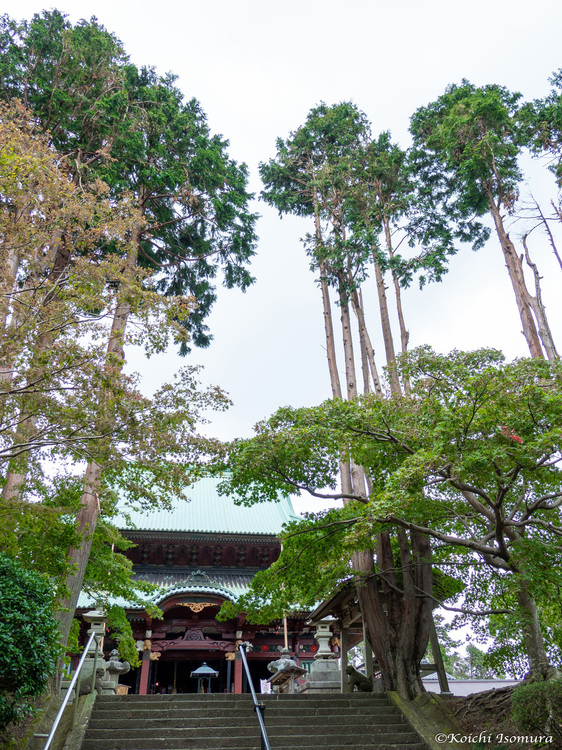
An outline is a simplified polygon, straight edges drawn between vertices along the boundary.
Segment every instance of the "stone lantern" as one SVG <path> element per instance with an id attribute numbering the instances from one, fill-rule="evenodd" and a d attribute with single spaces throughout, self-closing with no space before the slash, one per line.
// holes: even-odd
<path id="1" fill-rule="evenodd" d="M 197 693 L 201 692 L 201 687 L 204 680 L 208 679 L 207 692 L 211 694 L 211 678 L 215 678 L 218 676 L 218 672 L 211 668 L 204 662 L 202 666 L 195 670 L 191 672 L 190 677 L 197 678 Z"/>

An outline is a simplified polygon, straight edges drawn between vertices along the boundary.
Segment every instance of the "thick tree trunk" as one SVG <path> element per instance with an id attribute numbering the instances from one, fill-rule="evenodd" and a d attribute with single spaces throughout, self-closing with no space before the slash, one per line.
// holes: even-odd
<path id="1" fill-rule="evenodd" d="M 531 677 L 537 679 L 544 679 L 550 669 L 549 661 L 546 651 L 539 620 L 536 604 L 534 598 L 530 595 L 527 584 L 522 583 L 517 593 L 517 598 L 520 611 L 522 616 L 521 623 L 524 639 L 526 652 L 529 660 L 530 672 Z"/>
<path id="2" fill-rule="evenodd" d="M 377 577 L 371 551 L 358 552 L 353 555 L 352 563 L 356 574 L 357 595 L 368 636 L 381 671 L 383 690 L 395 690 L 408 701 L 425 692 L 420 673 L 419 665 L 429 643 L 432 621 L 432 577 L 429 540 L 421 535 L 409 535 L 401 529 L 398 533 L 400 556 L 400 578 L 396 575 L 394 558 L 389 532 L 378 534 L 377 543 L 377 568 L 380 572 Z"/>
<path id="3" fill-rule="evenodd" d="M 499 239 L 514 292 L 523 328 L 523 334 L 526 340 L 532 357 L 537 358 L 543 358 L 544 356 L 534 319 L 528 301 L 529 293 L 527 289 L 520 261 L 514 246 L 505 229 L 500 211 L 492 196 L 489 196 L 489 204 L 490 212 L 494 221 L 496 232 Z"/>
<path id="4" fill-rule="evenodd" d="M 382 597 L 376 577 L 372 552 L 355 552 L 352 559 L 353 568 L 357 571 L 356 582 L 357 596 L 364 624 L 377 662 L 381 671 L 381 681 L 383 690 L 387 691 L 394 690 L 396 686 L 396 667 L 390 646 L 392 639 Z"/>

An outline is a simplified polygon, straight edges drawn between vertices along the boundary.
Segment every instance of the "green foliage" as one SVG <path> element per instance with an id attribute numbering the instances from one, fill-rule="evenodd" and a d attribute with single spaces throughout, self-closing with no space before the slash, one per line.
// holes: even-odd
<path id="1" fill-rule="evenodd" d="M 539 681 L 520 685 L 515 688 L 512 698 L 512 713 L 513 719 L 518 729 L 540 735 L 553 735 L 562 742 L 562 679 L 552 679 L 545 681 Z"/>
<path id="2" fill-rule="evenodd" d="M 61 653 L 58 627 L 53 615 L 53 591 L 47 580 L 36 572 L 26 570 L 19 560 L 0 553 L 0 607 L 2 614 L 0 621 L 0 730 L 4 729 L 8 723 L 20 720 L 31 711 L 28 699 L 40 695 L 46 688 L 48 679 L 55 673 L 57 660 Z"/>
<path id="3" fill-rule="evenodd" d="M 366 278 L 373 263 L 384 272 L 390 270 L 403 286 L 408 286 L 417 272 L 421 285 L 430 280 L 439 281 L 446 272 L 448 257 L 456 252 L 458 240 L 480 243 L 483 235 L 479 225 L 463 223 L 460 216 L 454 217 L 460 227 L 454 228 L 445 212 L 439 210 L 435 195 L 418 179 L 419 165 L 408 153 L 392 143 L 390 133 L 385 132 L 373 139 L 366 116 L 351 102 L 343 102 L 330 106 L 323 103 L 310 111 L 305 124 L 285 140 L 277 139 L 277 157 L 259 166 L 265 189 L 261 197 L 283 213 L 315 217 L 322 222 L 305 241 L 313 270 L 320 270 L 323 277 L 347 300 Z M 411 247 L 409 257 L 396 252 L 392 245 L 391 230 L 407 241 L 395 240 L 395 244 Z"/>
<path id="4" fill-rule="evenodd" d="M 225 603 L 221 610 L 221 618 L 228 619 L 241 612 L 245 612 L 249 621 L 262 624 L 284 616 L 288 612 L 310 611 L 323 599 L 331 595 L 352 573 L 350 558 L 355 548 L 361 544 L 358 540 L 359 528 L 357 514 L 361 511 L 353 503 L 343 508 L 334 509 L 320 514 L 307 514 L 304 520 L 287 525 L 282 534 L 282 551 L 278 560 L 266 570 L 258 572 L 252 581 L 250 591 L 234 603 Z M 368 545 L 368 539 L 363 539 L 363 549 Z"/>
<path id="5" fill-rule="evenodd" d="M 400 368 L 411 384 L 410 395 L 382 399 L 370 394 L 351 401 L 332 400 L 313 408 L 284 408 L 257 426 L 255 438 L 231 442 L 225 462 L 232 472 L 221 485 L 249 504 L 274 497 L 276 492 L 307 491 L 318 497 L 343 497 L 336 489 L 340 456 L 350 456 L 367 471 L 372 484 L 368 497 L 348 496 L 347 517 L 312 518 L 305 521 L 319 538 L 334 520 L 337 542 L 318 551 L 328 566 L 333 559 L 337 576 L 345 576 L 341 561 L 350 557 L 350 549 L 367 547 L 366 541 L 383 528 L 401 527 L 427 534 L 434 540 L 434 567 L 464 588 L 466 616 L 482 611 L 502 617 L 512 617 L 521 638 L 528 617 L 518 608 L 517 591 L 525 586 L 543 607 L 549 606 L 562 583 L 560 573 L 562 528 L 559 509 L 561 504 L 559 435 L 562 429 L 562 368 L 559 362 L 523 359 L 507 364 L 499 352 L 486 350 L 439 355 L 423 347 L 401 361 Z M 285 537 L 284 560 L 290 576 L 308 575 L 322 582 L 313 544 L 307 547 L 305 532 L 294 545 L 295 563 L 291 563 L 289 539 Z"/>
<path id="6" fill-rule="evenodd" d="M 256 215 L 248 211 L 247 166 L 237 164 L 227 153 L 228 141 L 210 133 L 203 110 L 196 100 L 185 101 L 171 74 L 159 76 L 152 67 L 137 68 L 130 63 L 119 40 L 94 19 L 79 21 L 74 27 L 59 11 L 44 11 L 28 21 L 17 22 L 5 15 L 0 20 L 0 73 L 3 82 L 2 97 L 26 101 L 40 129 L 49 133 L 55 148 L 66 155 L 75 178 L 83 184 L 101 176 L 115 198 L 129 191 L 146 220 L 141 232 L 139 264 L 155 276 L 154 291 L 165 296 L 191 295 L 198 301 L 190 316 L 177 319 L 197 346 L 207 346 L 211 340 L 205 320 L 216 298 L 214 279 L 221 272 L 225 286 L 245 288 L 254 281 L 246 267 L 254 253 Z M 183 355 L 189 350 L 186 335 L 178 341 Z"/>
<path id="7" fill-rule="evenodd" d="M 523 138 L 519 129 L 517 117 L 520 95 L 495 84 L 478 87 L 463 79 L 462 84 L 449 86 L 444 94 L 434 102 L 417 110 L 411 118 L 411 128 L 419 166 L 425 170 L 425 180 L 428 186 L 450 188 L 452 192 L 443 208 L 460 219 L 488 212 L 490 200 L 496 200 L 510 210 L 517 195 L 517 188 L 522 176 L 518 163 Z M 439 168 L 443 173 L 439 179 Z"/>
<path id="8" fill-rule="evenodd" d="M 111 636 L 116 642 L 121 660 L 129 662 L 132 668 L 137 667 L 140 663 L 137 650 L 130 623 L 127 619 L 123 608 L 116 605 L 111 605 L 106 609 L 107 621 L 107 626 L 110 632 Z"/>
<path id="9" fill-rule="evenodd" d="M 545 154 L 549 159 L 549 168 L 555 176 L 558 186 L 562 188 L 562 68 L 553 74 L 550 80 L 552 87 L 551 91 L 547 97 L 525 105 L 522 109 L 520 119 L 528 137 L 532 151 L 536 154 Z"/>

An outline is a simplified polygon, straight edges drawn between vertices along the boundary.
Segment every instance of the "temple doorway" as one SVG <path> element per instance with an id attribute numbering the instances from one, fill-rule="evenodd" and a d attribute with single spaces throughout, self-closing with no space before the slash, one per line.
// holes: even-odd
<path id="1" fill-rule="evenodd" d="M 152 663 L 151 675 L 149 685 L 149 693 L 156 694 L 170 694 L 195 693 L 197 689 L 197 679 L 190 677 L 191 672 L 199 668 L 205 662 L 207 666 L 218 672 L 218 677 L 211 679 L 211 692 L 222 693 L 226 691 L 227 685 L 226 680 L 227 666 L 224 659 L 201 658 L 195 659 L 166 659 L 162 658 Z"/>

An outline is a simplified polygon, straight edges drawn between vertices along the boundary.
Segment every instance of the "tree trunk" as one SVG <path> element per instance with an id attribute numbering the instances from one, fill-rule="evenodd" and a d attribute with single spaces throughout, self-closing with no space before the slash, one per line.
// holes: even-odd
<path id="1" fill-rule="evenodd" d="M 526 583 L 521 583 L 520 587 L 517 592 L 517 598 L 520 611 L 522 615 L 521 622 L 525 645 L 526 652 L 529 660 L 530 672 L 531 677 L 537 679 L 545 679 L 550 668 L 540 625 L 536 604 L 534 599 L 530 594 Z"/>
<path id="2" fill-rule="evenodd" d="M 84 487 L 81 499 L 81 506 L 76 518 L 76 528 L 82 540 L 80 546 L 69 549 L 67 559 L 72 565 L 72 570 L 65 582 L 69 592 L 68 598 L 60 603 L 58 618 L 63 645 L 67 643 L 79 595 L 82 588 L 86 569 L 89 558 L 99 510 L 99 490 L 101 479 L 101 468 L 93 461 L 87 465 L 84 481 Z M 123 341 L 130 313 L 130 303 L 125 299 L 121 299 L 116 306 L 107 348 L 107 365 L 109 369 L 116 366 L 121 367 L 124 361 Z M 126 260 L 125 275 L 132 274 L 136 267 L 142 229 L 138 224 L 133 231 L 133 241 Z"/>
<path id="3" fill-rule="evenodd" d="M 331 307 L 324 259 L 318 258 L 320 274 L 320 281 L 322 297 L 326 342 L 326 350 L 331 387 L 334 398 L 341 398 L 342 394 L 337 364 Z M 316 245 L 318 249 L 322 246 L 322 234 L 317 192 L 315 190 L 313 194 Z"/>
<path id="4" fill-rule="evenodd" d="M 345 287 L 343 279 L 343 273 L 341 270 L 338 274 L 340 281 L 339 293 L 341 314 L 342 334 L 346 379 L 346 385 L 347 397 L 350 401 L 356 399 L 358 394 L 357 388 L 354 357 L 351 325 L 348 300 L 345 293 Z"/>
<path id="5" fill-rule="evenodd" d="M 535 284 L 535 296 L 529 296 L 528 301 L 534 312 L 539 325 L 539 335 L 547 354 L 548 360 L 553 361 L 559 359 L 552 333 L 547 317 L 545 307 L 542 298 L 542 293 L 538 268 L 531 260 L 527 244 L 527 235 L 524 235 L 522 239 L 527 264 L 533 272 Z"/>
<path id="6" fill-rule="evenodd" d="M 406 328 L 401 297 L 401 290 L 398 278 L 393 270 L 391 270 L 395 294 L 396 307 L 399 324 L 401 343 L 401 348 L 402 354 L 406 354 L 408 349 L 409 337 L 409 333 Z M 388 219 L 383 216 L 383 222 L 387 247 L 387 251 L 391 260 L 394 256 L 391 233 Z M 405 378 L 403 383 L 405 393 L 410 393 L 410 382 Z"/>
<path id="7" fill-rule="evenodd" d="M 71 563 L 72 568 L 65 582 L 69 592 L 68 598 L 60 602 L 57 614 L 62 643 L 67 646 L 71 626 L 78 600 L 83 584 L 85 573 L 91 550 L 93 537 L 100 508 L 98 491 L 101 477 L 101 468 L 94 462 L 90 462 L 87 467 L 85 475 L 83 493 L 81 499 L 81 508 L 77 515 L 76 524 L 76 530 L 82 541 L 81 546 L 68 549 L 67 562 Z"/>
<path id="8" fill-rule="evenodd" d="M 366 551 L 364 552 L 354 552 L 352 560 L 353 567 L 358 573 L 356 577 L 356 587 L 358 600 L 363 620 L 373 651 L 381 672 L 381 681 L 383 690 L 387 691 L 394 690 L 396 686 L 396 666 L 392 656 L 390 645 L 393 636 L 389 631 L 389 625 L 375 573 L 372 552 Z"/>
<path id="9" fill-rule="evenodd" d="M 370 370 L 376 394 L 382 397 L 383 393 L 375 361 L 375 356 L 374 351 L 366 325 L 365 320 L 364 310 L 361 292 L 354 291 L 351 295 L 352 307 L 357 318 L 361 345 L 362 357 L 362 365 L 363 363 L 363 355 L 366 359 L 366 363 Z"/>
<path id="10" fill-rule="evenodd" d="M 543 352 L 534 319 L 528 301 L 529 293 L 527 289 L 520 262 L 515 249 L 504 226 L 501 214 L 491 195 L 488 196 L 489 207 L 500 243 L 514 292 L 523 328 L 523 334 L 526 340 L 532 357 L 537 358 L 544 358 Z"/>
<path id="11" fill-rule="evenodd" d="M 386 289 L 382 272 L 375 250 L 373 248 L 373 256 L 381 322 L 384 343 L 387 363 L 388 374 L 392 395 L 401 395 L 401 389 L 398 375 L 395 351 L 386 294 Z"/>
<path id="12" fill-rule="evenodd" d="M 334 398 L 342 398 L 342 394 L 337 365 L 331 307 L 329 294 L 329 290 L 325 275 L 324 262 L 320 260 L 319 264 L 320 272 L 320 280 L 322 296 L 326 343 L 326 349 L 330 381 L 332 392 Z"/>

